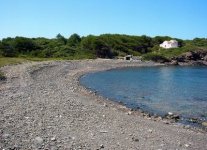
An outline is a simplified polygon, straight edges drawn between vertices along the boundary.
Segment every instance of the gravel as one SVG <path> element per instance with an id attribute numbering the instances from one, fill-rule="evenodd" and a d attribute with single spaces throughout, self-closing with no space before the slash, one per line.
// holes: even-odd
<path id="1" fill-rule="evenodd" d="M 101 97 L 79 85 L 78 78 L 85 73 L 110 69 L 118 67 L 135 66 L 145 66 L 160 65 L 149 62 L 145 63 L 138 61 L 108 60 L 98 59 L 96 60 L 67 61 L 33 62 L 10 66 L 6 66 L 1 69 L 7 77 L 7 81 L 0 81 L 0 149 L 20 149 L 24 150 L 33 149 L 87 149 L 110 149 L 124 150 L 129 149 L 133 150 L 140 149 L 144 150 L 157 149 L 193 149 L 206 150 L 207 136 L 206 132 L 192 130 L 176 124 L 167 124 L 161 121 L 155 121 L 149 118 L 143 116 L 136 112 L 131 111 L 122 105 L 115 103 Z"/>

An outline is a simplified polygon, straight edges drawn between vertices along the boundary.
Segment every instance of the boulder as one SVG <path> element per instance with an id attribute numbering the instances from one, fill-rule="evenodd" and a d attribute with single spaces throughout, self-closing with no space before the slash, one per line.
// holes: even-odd
<path id="1" fill-rule="evenodd" d="M 179 56 L 172 58 L 171 63 L 175 63 L 176 65 L 176 60 L 178 64 L 182 63 L 186 63 L 190 65 L 206 65 L 207 63 L 207 51 L 205 50 L 200 50 L 196 51 L 193 51 L 187 52 Z"/>

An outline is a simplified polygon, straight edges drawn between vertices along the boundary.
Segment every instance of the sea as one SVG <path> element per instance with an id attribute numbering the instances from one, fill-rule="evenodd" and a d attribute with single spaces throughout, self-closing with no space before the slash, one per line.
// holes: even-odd
<path id="1" fill-rule="evenodd" d="M 95 92 L 100 95 L 113 101 L 121 103 L 130 108 L 136 109 L 140 109 L 151 114 L 163 116 L 170 112 L 180 115 L 182 118 L 182 120 L 189 120 L 190 118 L 197 119 L 203 121 L 207 121 L 207 67 L 203 66 L 161 66 L 157 67 L 133 67 L 123 68 L 91 73 L 84 75 L 80 78 L 80 83 L 87 88 Z"/>

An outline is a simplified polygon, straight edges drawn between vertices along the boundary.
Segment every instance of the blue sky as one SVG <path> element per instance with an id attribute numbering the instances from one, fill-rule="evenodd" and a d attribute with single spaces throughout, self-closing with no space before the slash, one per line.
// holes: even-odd
<path id="1" fill-rule="evenodd" d="M 0 0 L 0 38 L 20 36 L 33 37 L 41 37 L 54 38 L 59 32 L 66 37 L 68 37 L 75 32 L 82 36 L 85 36 L 90 34 L 97 35 L 105 33 L 114 33 L 134 35 L 146 35 L 150 36 L 167 35 L 174 37 L 186 39 L 192 39 L 196 37 L 203 37 L 207 38 L 207 0 Z"/>

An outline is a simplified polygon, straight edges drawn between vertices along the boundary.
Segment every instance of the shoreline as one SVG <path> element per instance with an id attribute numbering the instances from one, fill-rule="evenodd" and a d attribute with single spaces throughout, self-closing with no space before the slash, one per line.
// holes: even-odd
<path id="1" fill-rule="evenodd" d="M 193 149 L 205 149 L 207 138 L 206 132 L 185 128 L 177 124 L 166 123 L 161 121 L 156 121 L 153 119 L 160 119 L 151 117 L 142 112 L 132 110 L 120 104 L 109 100 L 91 91 L 80 85 L 79 78 L 84 74 L 91 72 L 109 70 L 118 67 L 138 67 L 142 66 L 163 65 L 150 62 L 145 63 L 136 61 L 132 62 L 119 60 L 109 60 L 98 59 L 94 60 L 64 61 L 52 61 L 46 62 L 26 63 L 13 66 L 8 66 L 1 68 L 8 78 L 4 83 L 0 83 L 0 104 L 0 109 L 2 113 L 0 117 L 0 149 L 10 149 L 14 148 L 23 149 L 104 149 Z"/>

